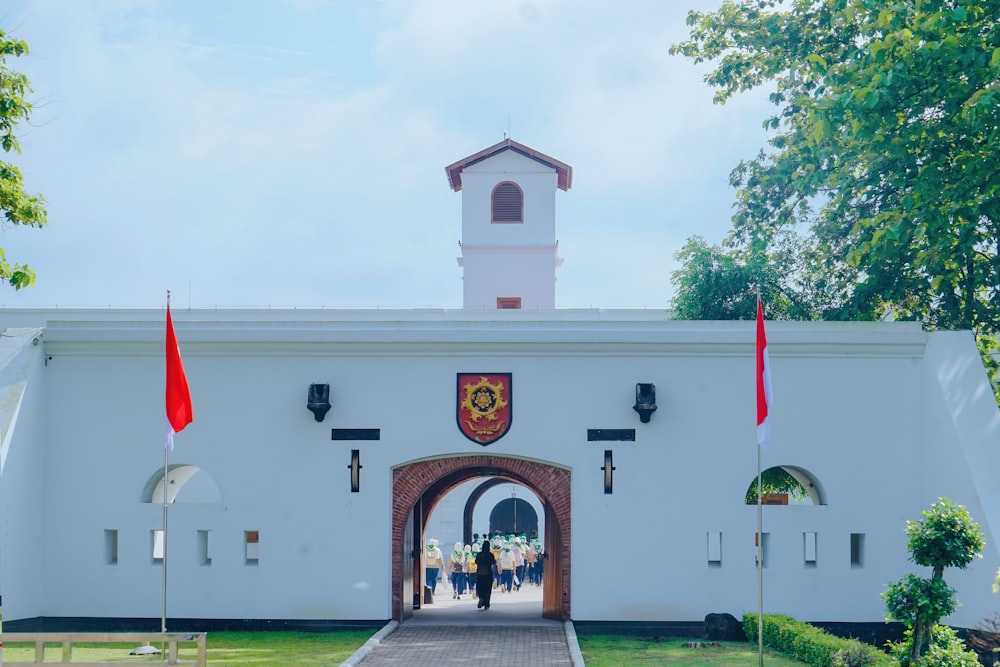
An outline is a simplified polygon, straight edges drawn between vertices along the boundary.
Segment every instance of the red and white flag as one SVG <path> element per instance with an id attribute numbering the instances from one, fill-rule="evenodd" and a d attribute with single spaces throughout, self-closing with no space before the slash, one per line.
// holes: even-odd
<path id="1" fill-rule="evenodd" d="M 770 442 L 771 438 L 768 412 L 772 399 L 771 375 L 767 347 L 762 305 L 758 295 L 757 305 L 756 328 L 756 386 L 757 408 L 757 439 L 759 446 L 766 447 Z"/>
<path id="2" fill-rule="evenodd" d="M 165 445 L 168 452 L 173 452 L 173 435 L 182 430 L 193 421 L 193 408 L 187 381 L 181 358 L 172 320 L 168 301 L 166 319 L 166 388 L 165 399 L 167 423 L 167 436 Z"/>

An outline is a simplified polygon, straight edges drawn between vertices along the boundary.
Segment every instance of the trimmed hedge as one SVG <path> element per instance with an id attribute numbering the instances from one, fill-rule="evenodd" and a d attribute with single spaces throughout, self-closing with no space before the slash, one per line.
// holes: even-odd
<path id="1" fill-rule="evenodd" d="M 763 645 L 815 667 L 830 667 L 837 664 L 846 667 L 891 667 L 899 664 L 891 657 L 873 646 L 854 639 L 839 638 L 809 624 L 783 615 L 765 614 L 763 618 Z M 743 618 L 744 631 L 751 642 L 757 643 L 758 618 L 756 614 L 747 613 Z"/>

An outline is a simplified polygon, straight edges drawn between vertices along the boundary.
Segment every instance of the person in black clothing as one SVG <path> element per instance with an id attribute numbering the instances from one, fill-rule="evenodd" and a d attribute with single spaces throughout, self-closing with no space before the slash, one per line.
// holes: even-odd
<path id="1" fill-rule="evenodd" d="M 493 570 L 496 560 L 490 549 L 489 542 L 484 542 L 483 548 L 476 556 L 475 560 L 477 567 L 477 575 L 476 584 L 478 600 L 478 607 L 482 609 L 489 609 L 493 582 Z"/>

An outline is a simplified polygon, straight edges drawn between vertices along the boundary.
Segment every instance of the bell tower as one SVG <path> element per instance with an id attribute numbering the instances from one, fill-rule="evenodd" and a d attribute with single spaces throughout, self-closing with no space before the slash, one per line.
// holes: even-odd
<path id="1" fill-rule="evenodd" d="M 501 142 L 445 167 L 452 190 L 462 192 L 462 226 L 461 255 L 457 260 L 463 271 L 463 308 L 470 309 L 516 308 L 555 309 L 555 270 L 562 264 L 555 235 L 555 198 L 557 190 L 569 190 L 572 180 L 572 167 L 510 139 Z"/>

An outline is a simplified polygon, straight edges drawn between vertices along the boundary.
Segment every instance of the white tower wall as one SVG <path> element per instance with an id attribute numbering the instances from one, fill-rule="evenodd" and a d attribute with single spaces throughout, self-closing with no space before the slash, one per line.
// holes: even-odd
<path id="1" fill-rule="evenodd" d="M 498 309 L 500 298 L 519 299 L 520 309 L 555 309 L 556 268 L 561 265 L 555 229 L 556 190 L 568 187 L 568 166 L 557 167 L 547 160 L 529 155 L 528 147 L 504 148 L 508 143 L 487 150 L 488 157 L 474 156 L 449 168 L 461 182 L 452 186 L 462 191 L 462 254 L 458 261 L 463 268 L 463 307 L 469 309 Z M 493 222 L 493 194 L 496 187 L 505 182 L 515 183 L 522 192 L 522 217 L 520 222 Z"/>

